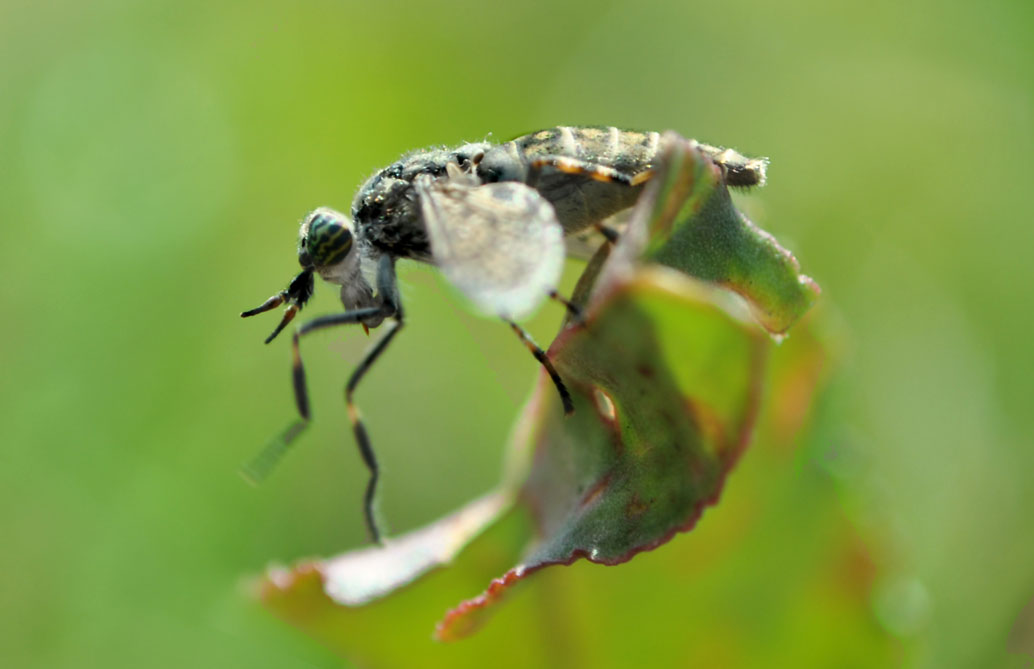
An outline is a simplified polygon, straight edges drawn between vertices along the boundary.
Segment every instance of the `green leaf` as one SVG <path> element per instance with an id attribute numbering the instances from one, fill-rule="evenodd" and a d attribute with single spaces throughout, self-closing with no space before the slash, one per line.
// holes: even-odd
<path id="1" fill-rule="evenodd" d="M 296 571 L 277 570 L 262 590 L 266 606 L 313 638 L 362 666 L 513 667 L 542 666 L 631 666 L 643 659 L 653 666 L 886 666 L 900 660 L 900 643 L 881 631 L 870 613 L 869 594 L 881 551 L 871 538 L 864 544 L 846 519 L 839 492 L 822 472 L 826 455 L 819 449 L 814 458 L 794 465 L 810 447 L 801 441 L 811 408 L 830 368 L 825 342 L 808 323 L 800 323 L 791 338 L 770 351 L 758 433 L 722 502 L 693 532 L 623 567 L 607 568 L 580 561 L 565 569 L 542 569 L 531 579 L 511 567 L 534 532 L 528 504 L 519 504 L 468 545 L 447 569 L 432 570 L 386 597 L 355 607 L 336 604 L 325 594 L 323 576 L 310 566 Z M 443 638 L 462 638 L 494 613 L 497 618 L 461 643 L 433 643 L 428 634 L 448 604 L 487 586 L 485 594 L 466 603 L 443 627 Z M 818 445 L 828 447 L 828 439 L 819 434 Z M 504 607 L 492 605 L 501 598 L 507 599 Z M 536 392 L 535 402 L 550 397 Z M 516 442 L 531 442 L 527 434 Z"/>
<path id="2" fill-rule="evenodd" d="M 820 291 L 818 285 L 808 276 L 801 274 L 798 260 L 768 233 L 760 229 L 734 207 L 719 166 L 701 153 L 696 142 L 669 132 L 661 140 L 664 148 L 658 162 L 657 174 L 648 184 L 634 214 L 634 219 L 647 222 L 632 252 L 637 259 L 660 263 L 733 291 L 743 297 L 762 326 L 772 333 L 784 333 L 810 308 Z"/>
<path id="3" fill-rule="evenodd" d="M 532 453 L 532 465 L 518 497 L 536 519 L 537 535 L 526 558 L 482 596 L 452 611 L 439 626 L 438 638 L 452 640 L 475 628 L 488 606 L 520 579 L 550 564 L 568 564 L 581 557 L 600 563 L 616 564 L 668 541 L 676 532 L 690 530 L 706 506 L 716 501 L 725 477 L 748 440 L 757 407 L 768 338 L 748 320 L 729 314 L 722 291 L 669 269 L 655 266 L 641 270 L 633 279 L 614 287 L 589 313 L 584 327 L 565 329 L 549 353 L 575 400 L 575 413 L 567 418 L 549 380 L 544 376 L 520 423 L 533 426 L 516 446 Z"/>

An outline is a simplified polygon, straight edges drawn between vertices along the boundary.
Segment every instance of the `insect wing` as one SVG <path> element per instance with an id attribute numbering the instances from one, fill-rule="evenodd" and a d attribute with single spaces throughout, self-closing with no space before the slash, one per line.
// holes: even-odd
<path id="1" fill-rule="evenodd" d="M 505 182 L 480 185 L 473 179 L 454 178 L 437 182 L 427 177 L 418 179 L 416 186 L 434 260 L 446 277 L 481 310 L 491 315 L 517 319 L 531 312 L 556 285 L 562 270 L 565 253 L 562 229 L 551 204 L 534 189 L 518 182 Z"/>
<path id="2" fill-rule="evenodd" d="M 565 235 L 564 240 L 567 257 L 588 261 L 592 258 L 602 245 L 609 243 L 605 235 L 597 227 L 590 227 L 571 234 Z M 603 220 L 601 224 L 612 231 L 619 238 L 623 236 L 631 218 L 632 209 L 627 209 Z"/>

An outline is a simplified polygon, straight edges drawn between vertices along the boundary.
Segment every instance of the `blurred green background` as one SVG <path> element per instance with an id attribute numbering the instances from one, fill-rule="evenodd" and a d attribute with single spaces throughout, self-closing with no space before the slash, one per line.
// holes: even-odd
<path id="1" fill-rule="evenodd" d="M 511 136 L 563 122 L 668 130 L 772 158 L 769 186 L 741 202 L 754 219 L 792 249 L 824 289 L 825 317 L 847 332 L 844 358 L 812 447 L 850 453 L 842 468 L 816 467 L 803 444 L 795 456 L 765 460 L 765 443 L 750 451 L 698 531 L 614 570 L 584 564 L 545 575 L 463 650 L 498 665 L 538 656 L 571 665 L 665 661 L 677 639 L 651 632 L 662 619 L 696 630 L 716 613 L 691 607 L 695 589 L 716 582 L 705 565 L 675 581 L 656 573 L 708 548 L 706 533 L 747 499 L 764 505 L 766 480 L 785 493 L 760 546 L 792 559 L 794 530 L 836 513 L 858 535 L 878 570 L 857 617 L 795 617 L 770 601 L 760 614 L 761 583 L 776 588 L 784 575 L 760 553 L 730 552 L 739 567 L 712 596 L 726 606 L 713 664 L 763 662 L 769 651 L 746 652 L 746 644 L 787 645 L 832 644 L 857 634 L 889 639 L 895 661 L 912 666 L 1025 666 L 1034 661 L 1034 474 L 1030 289 L 1034 167 L 1034 5 L 1029 2 L 677 2 L 375 3 L 8 2 L 0 6 L 0 167 L 3 460 L 0 469 L 0 662 L 9 667 L 340 666 L 340 659 L 247 602 L 239 583 L 270 561 L 336 552 L 364 541 L 359 501 L 365 479 L 341 405 L 341 384 L 369 341 L 357 330 L 316 335 L 304 343 L 316 420 L 289 461 L 259 490 L 244 485 L 234 471 L 293 417 L 287 340 L 262 345 L 277 316 L 241 321 L 236 315 L 280 289 L 295 271 L 296 221 L 318 204 L 346 209 L 360 180 L 413 147 Z M 397 532 L 425 523 L 495 485 L 511 421 L 537 369 L 504 326 L 472 316 L 433 271 L 409 265 L 401 273 L 410 325 L 357 394 L 385 468 L 380 509 Z M 574 579 L 591 579 L 599 608 L 582 610 L 568 598 L 570 648 L 534 655 L 543 638 L 518 627 Z M 542 343 L 550 341 L 561 312 L 549 306 L 528 325 Z M 338 310 L 335 291 L 318 285 L 309 315 Z M 622 651 L 600 657 L 584 650 L 606 643 Z M 476 589 L 441 602 L 442 612 Z M 509 642 L 531 655 L 499 652 Z"/>

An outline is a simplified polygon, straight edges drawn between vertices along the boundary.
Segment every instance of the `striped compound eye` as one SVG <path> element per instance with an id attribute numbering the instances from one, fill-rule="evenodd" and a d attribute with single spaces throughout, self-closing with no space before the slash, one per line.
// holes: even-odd
<path id="1" fill-rule="evenodd" d="M 341 213 L 327 208 L 319 208 L 308 215 L 302 225 L 299 247 L 299 263 L 305 268 L 334 266 L 346 258 L 353 245 L 353 237 L 351 221 Z"/>

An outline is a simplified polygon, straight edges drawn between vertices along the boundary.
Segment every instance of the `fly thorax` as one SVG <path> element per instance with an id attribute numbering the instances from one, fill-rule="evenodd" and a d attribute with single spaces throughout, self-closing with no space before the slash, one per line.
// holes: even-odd
<path id="1" fill-rule="evenodd" d="M 476 168 L 476 174 L 482 181 L 489 182 L 512 181 L 525 181 L 527 177 L 527 168 L 525 160 L 519 155 L 513 141 L 503 145 L 489 147 Z"/>

